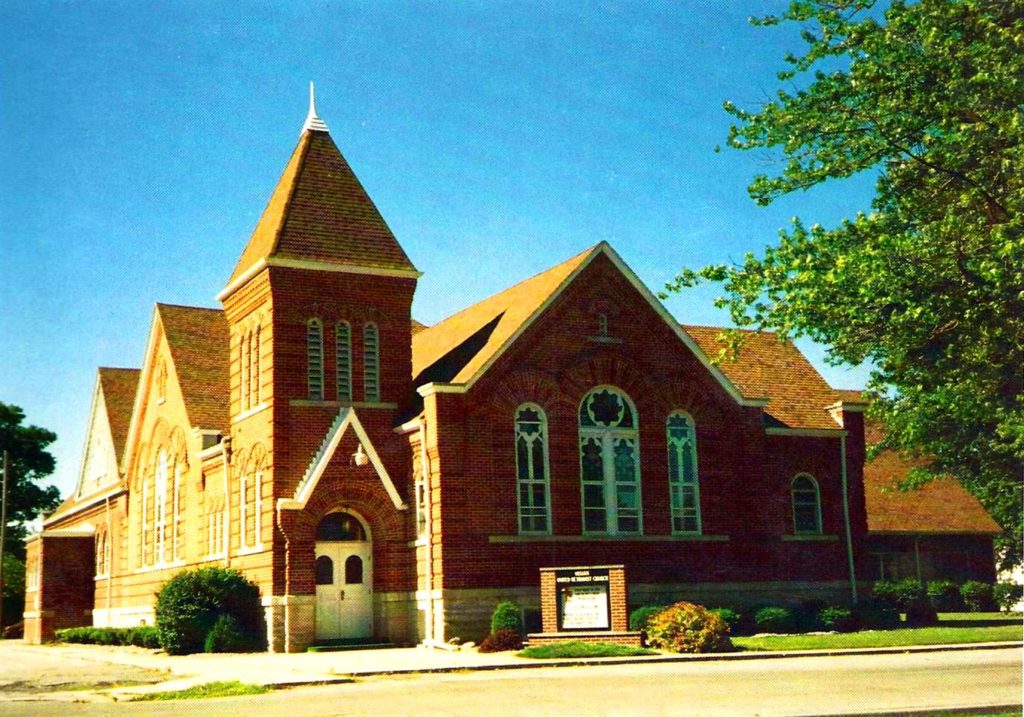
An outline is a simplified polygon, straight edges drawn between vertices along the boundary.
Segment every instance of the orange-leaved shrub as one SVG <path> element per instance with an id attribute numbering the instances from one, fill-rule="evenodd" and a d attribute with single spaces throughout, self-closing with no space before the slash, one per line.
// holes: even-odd
<path id="1" fill-rule="evenodd" d="M 727 623 L 718 615 L 697 604 L 685 602 L 679 602 L 666 608 L 649 619 L 646 630 L 647 642 L 654 647 L 680 653 L 720 652 L 732 649 L 732 644 L 729 638 L 730 629 Z"/>

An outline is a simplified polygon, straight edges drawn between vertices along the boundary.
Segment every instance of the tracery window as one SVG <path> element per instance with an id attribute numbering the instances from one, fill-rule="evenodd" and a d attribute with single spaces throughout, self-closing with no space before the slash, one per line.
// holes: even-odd
<path id="1" fill-rule="evenodd" d="M 810 474 L 799 474 L 791 481 L 791 497 L 792 501 L 794 533 L 813 534 L 820 534 L 822 530 L 821 525 L 820 495 L 818 483 Z"/>
<path id="2" fill-rule="evenodd" d="M 243 466 L 239 479 L 239 533 L 240 549 L 245 550 L 253 550 L 261 547 L 262 488 L 264 466 L 264 461 L 262 450 L 258 448 Z"/>
<path id="3" fill-rule="evenodd" d="M 675 411 L 668 416 L 666 427 L 668 451 L 669 482 L 672 529 L 675 533 L 699 534 L 701 530 L 700 497 L 697 463 L 696 434 L 693 419 L 683 411 Z"/>
<path id="4" fill-rule="evenodd" d="M 550 533 L 550 497 L 546 416 L 542 408 L 534 404 L 524 404 L 517 409 L 515 423 L 516 467 L 519 533 Z"/>
<path id="5" fill-rule="evenodd" d="M 613 387 L 601 386 L 590 391 L 580 404 L 579 416 L 583 533 L 622 534 L 640 534 L 642 530 L 638 436 L 636 412 L 629 398 L 621 391 Z"/>
<path id="6" fill-rule="evenodd" d="M 346 320 L 336 324 L 336 363 L 337 385 L 337 401 L 352 401 L 352 365 L 351 326 Z"/>
<path id="7" fill-rule="evenodd" d="M 309 400 L 323 400 L 324 396 L 323 336 L 323 326 L 321 320 L 313 318 L 307 322 L 307 383 Z"/>
<path id="8" fill-rule="evenodd" d="M 380 396 L 379 335 L 377 325 L 368 322 L 364 327 L 363 338 L 364 382 L 364 400 L 368 402 L 379 402 Z"/>

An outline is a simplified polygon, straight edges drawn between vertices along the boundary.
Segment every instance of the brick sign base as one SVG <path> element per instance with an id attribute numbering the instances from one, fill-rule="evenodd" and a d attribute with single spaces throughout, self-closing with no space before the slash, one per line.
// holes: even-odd
<path id="1" fill-rule="evenodd" d="M 527 635 L 530 646 L 570 641 L 603 642 L 641 647 L 642 639 L 641 633 L 628 631 L 626 580 L 623 565 L 540 568 L 542 632 Z"/>

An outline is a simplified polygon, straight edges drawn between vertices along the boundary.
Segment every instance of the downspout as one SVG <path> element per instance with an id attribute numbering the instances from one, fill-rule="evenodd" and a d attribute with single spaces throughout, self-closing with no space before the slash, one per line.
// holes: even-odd
<path id="1" fill-rule="evenodd" d="M 432 496 L 431 475 L 428 463 L 428 454 L 426 446 L 426 416 L 420 419 L 419 429 L 420 433 L 420 462 L 423 485 L 425 517 L 425 577 L 427 598 L 424 642 L 429 645 L 434 642 L 434 611 L 433 588 L 432 553 Z"/>
<path id="2" fill-rule="evenodd" d="M 849 508 L 847 462 L 847 435 L 845 431 L 841 434 L 841 476 L 844 522 L 850 585 L 853 605 L 857 603 L 857 587 L 853 552 L 851 524 Z"/>
<path id="3" fill-rule="evenodd" d="M 113 558 L 112 539 L 110 509 L 110 498 L 108 495 L 105 499 L 106 545 L 103 550 L 106 550 L 109 545 L 109 551 L 103 557 L 107 571 L 106 586 L 106 602 L 107 624 L 110 627 L 112 620 L 111 612 L 112 608 L 112 564 Z"/>
<path id="4" fill-rule="evenodd" d="M 291 637 L 290 617 L 291 573 L 290 569 L 291 557 L 289 533 L 284 529 L 281 521 L 282 513 L 280 505 L 275 509 L 276 525 L 284 540 L 284 557 L 285 561 L 284 568 L 284 634 L 282 642 L 282 648 L 285 653 L 289 652 Z M 273 652 L 273 643 L 270 641 L 270 648 Z"/>
<path id="5" fill-rule="evenodd" d="M 223 435 L 220 442 L 223 465 L 223 473 L 224 477 L 223 484 L 225 504 L 224 509 L 223 532 L 224 530 L 224 563 L 225 567 L 230 567 L 230 505 L 231 501 L 230 486 L 230 478 L 231 438 Z"/>

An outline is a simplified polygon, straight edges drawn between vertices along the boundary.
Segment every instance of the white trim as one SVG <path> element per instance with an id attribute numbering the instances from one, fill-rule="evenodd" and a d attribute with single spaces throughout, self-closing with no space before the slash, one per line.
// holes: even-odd
<path id="1" fill-rule="evenodd" d="M 459 384 L 432 382 L 420 386 L 416 388 L 417 393 L 425 398 L 434 394 L 465 394 L 468 390 L 469 384 Z"/>
<path id="2" fill-rule="evenodd" d="M 217 300 L 222 302 L 229 296 L 255 276 L 261 270 L 267 266 L 267 262 L 266 258 L 260 258 L 257 262 L 248 268 L 233 281 L 232 281 L 220 292 L 215 297 Z"/>
<path id="3" fill-rule="evenodd" d="M 822 506 L 820 484 L 814 476 L 807 472 L 798 472 L 791 478 L 789 488 L 791 503 L 793 531 L 792 535 L 807 536 L 818 536 L 823 535 L 823 529 Z M 816 528 L 813 530 L 799 530 L 797 524 L 797 505 L 795 500 L 796 494 L 794 488 L 794 483 L 801 478 L 805 478 L 811 481 L 814 490 L 816 513 Z"/>
<path id="4" fill-rule="evenodd" d="M 392 269 L 349 264 L 330 263 L 318 261 L 271 256 L 265 260 L 267 265 L 285 268 L 309 269 L 329 272 L 418 279 L 423 273 L 415 269 Z"/>
<path id="5" fill-rule="evenodd" d="M 351 426 L 368 457 L 396 509 L 404 511 L 408 507 L 402 499 L 354 410 L 345 406 L 338 415 L 343 417 L 341 424 L 306 480 L 300 483 L 293 498 L 280 498 L 277 502 L 277 510 L 299 510 L 304 508 L 333 457 L 347 429 Z"/>
<path id="6" fill-rule="evenodd" d="M 795 428 L 773 427 L 766 427 L 765 430 L 766 435 L 777 436 L 792 436 L 811 437 L 840 438 L 847 435 L 848 431 L 840 429 L 807 429 Z"/>
<path id="7" fill-rule="evenodd" d="M 417 431 L 420 427 L 423 416 L 421 415 L 402 424 L 392 429 L 394 433 L 401 435 L 408 434 Z"/>
<path id="8" fill-rule="evenodd" d="M 825 407 L 825 409 L 830 411 L 837 410 L 841 410 L 853 413 L 864 413 L 869 407 L 869 402 L 840 400 Z"/>
<path id="9" fill-rule="evenodd" d="M 120 464 L 121 474 L 127 478 L 131 474 L 132 458 L 137 453 L 136 448 L 140 440 L 139 435 L 142 428 L 142 421 L 141 410 L 143 402 L 143 397 L 149 382 L 152 362 L 156 349 L 158 323 L 163 334 L 162 322 L 160 318 L 158 305 L 154 305 L 152 320 L 144 354 L 143 364 L 141 368 L 123 454 Z"/>
<path id="10" fill-rule="evenodd" d="M 270 407 L 270 402 L 264 401 L 257 405 L 238 414 L 231 419 L 232 424 L 237 423 L 243 420 L 259 413 Z M 215 433 L 220 433 L 219 431 Z"/>
<path id="11" fill-rule="evenodd" d="M 60 513 L 55 512 L 45 518 L 42 524 L 45 531 L 45 526 L 54 522 L 58 522 L 94 506 L 104 500 L 125 492 L 127 489 L 119 483 L 105 492 L 96 494 L 87 498 L 85 501 L 77 504 Z"/>
<path id="12" fill-rule="evenodd" d="M 288 405 L 292 407 L 317 407 L 336 408 L 349 407 L 354 408 L 385 409 L 393 409 L 398 408 L 397 402 L 376 402 L 354 401 L 321 400 L 301 399 L 290 399 Z"/>
<path id="13" fill-rule="evenodd" d="M 103 399 L 103 406 L 105 415 L 103 419 L 104 434 L 102 438 L 106 439 L 107 447 L 110 452 L 115 454 L 113 460 L 115 472 L 112 480 L 108 480 L 98 487 L 96 491 L 105 489 L 119 481 L 120 477 L 119 473 L 120 463 L 114 447 L 113 437 L 109 422 L 109 413 L 106 409 L 106 400 L 102 390 L 102 383 L 100 374 L 98 369 L 89 415 L 88 427 L 83 448 L 79 471 L 79 476 L 74 495 L 77 500 L 88 494 L 82 491 L 87 481 L 85 473 L 92 453 L 93 437 L 93 430 L 95 426 L 101 395 Z"/>

